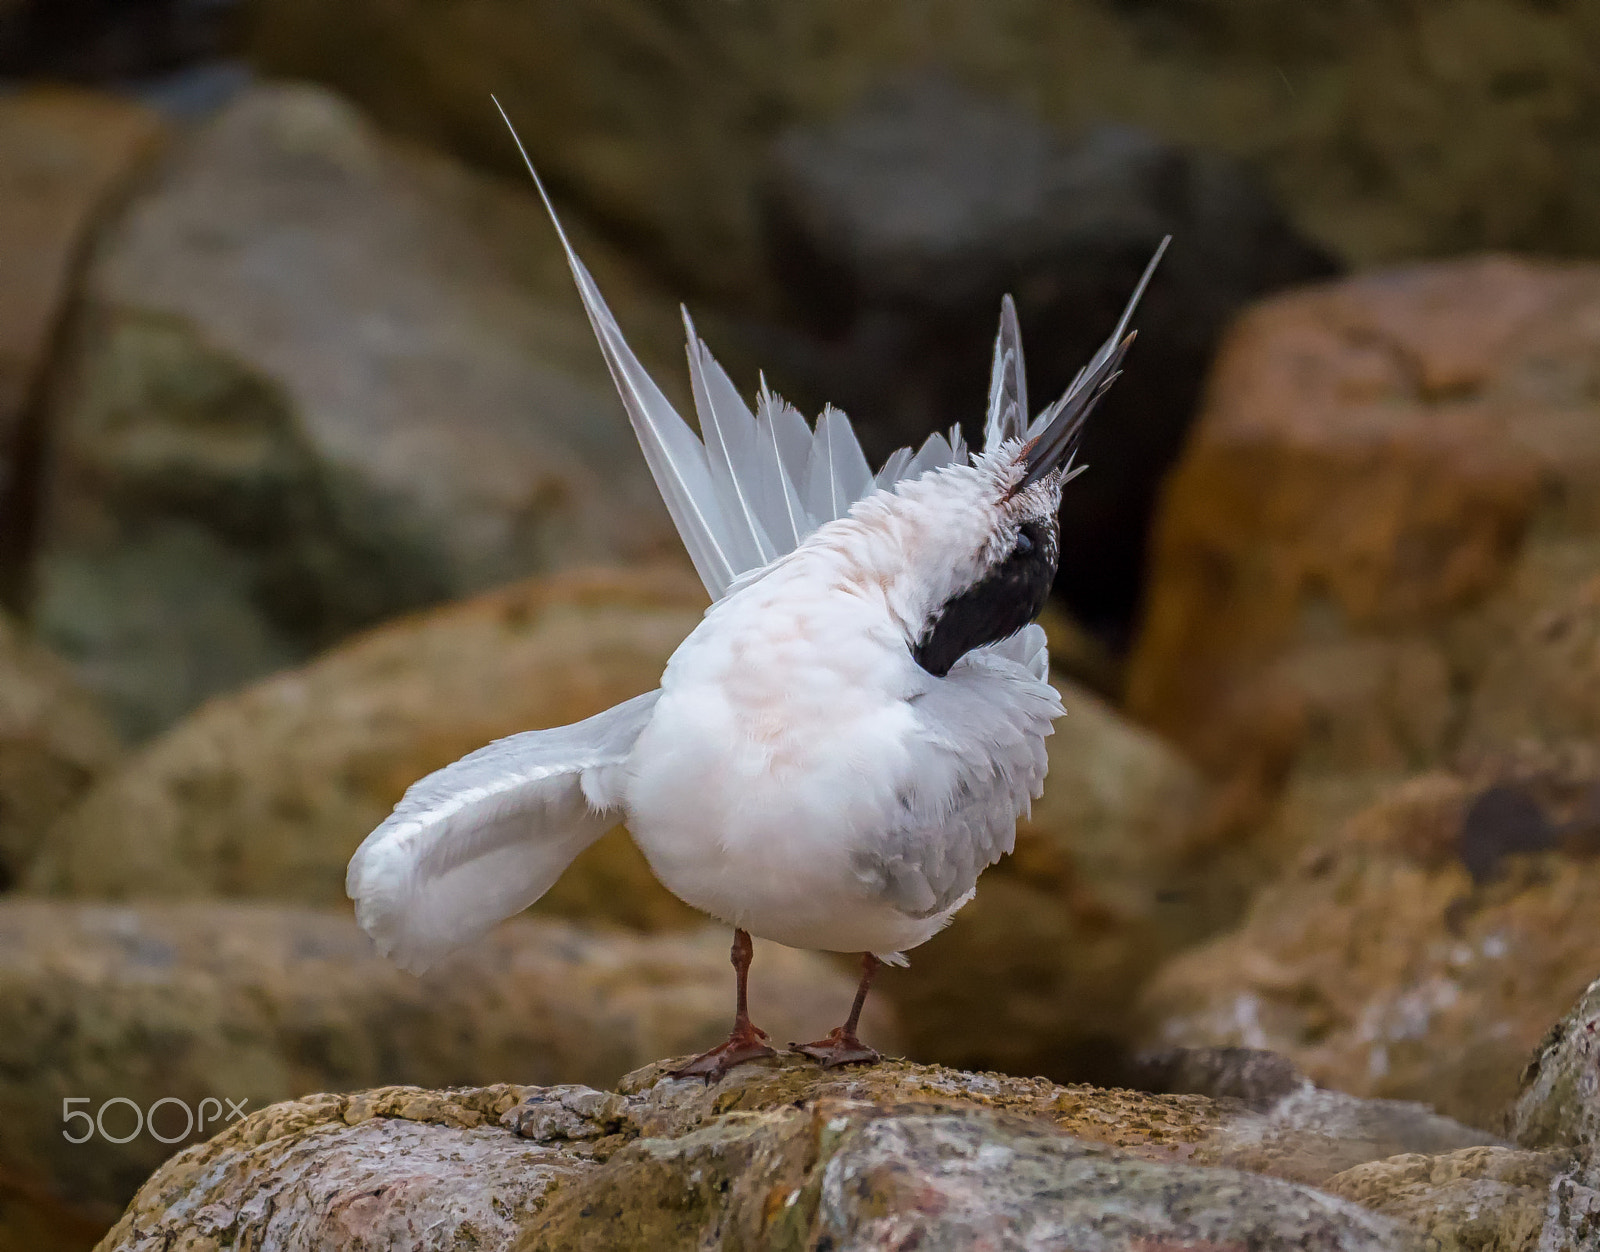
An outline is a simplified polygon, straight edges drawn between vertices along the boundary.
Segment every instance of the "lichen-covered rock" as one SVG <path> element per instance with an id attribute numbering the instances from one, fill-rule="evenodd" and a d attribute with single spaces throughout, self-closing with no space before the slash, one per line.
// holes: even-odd
<path id="1" fill-rule="evenodd" d="M 720 1246 L 862 1250 L 904 1246 L 949 1251 L 987 1246 L 1105 1250 L 1262 1245 L 1317 1249 L 1398 1249 L 1408 1246 L 1400 1230 L 1382 1218 L 1303 1186 L 1232 1171 L 1139 1159 L 1034 1125 L 978 1112 L 931 1112 L 824 1099 L 807 1107 L 725 1117 L 674 1140 L 643 1138 L 623 1149 L 600 1169 L 561 1188 L 530 1230 L 513 1245 L 519 1252 Z"/>
<path id="2" fill-rule="evenodd" d="M 416 1252 L 449 1252 L 464 1247 L 504 1249 L 520 1226 L 529 1222 L 551 1185 L 594 1168 L 576 1153 L 516 1136 L 498 1127 L 496 1119 L 521 1098 L 520 1088 L 503 1086 L 435 1092 L 399 1087 L 348 1096 L 315 1096 L 261 1110 L 168 1163 L 141 1191 L 133 1206 L 98 1246 L 110 1252 L 214 1252 L 243 1245 L 269 1252 L 369 1252 L 395 1248 Z"/>
<path id="3" fill-rule="evenodd" d="M 308 86 L 249 88 L 181 144 L 104 239 L 87 276 L 80 331 L 65 355 L 33 617 L 42 633 L 80 666 L 132 736 L 152 734 L 208 695 L 301 660 L 344 634 L 402 609 L 479 590 L 514 577 L 580 563 L 640 559 L 678 546 L 570 285 L 554 234 L 535 196 L 485 181 L 448 161 L 383 140 L 348 104 Z M 643 297 L 642 287 L 585 240 L 585 251 L 642 352 L 669 326 L 675 363 L 681 334 L 671 305 Z"/>
<path id="4" fill-rule="evenodd" d="M 1214 1099 L 1198 1095 L 1160 1095 L 1079 1085 L 1058 1086 L 1047 1081 L 895 1062 L 856 1071 L 820 1073 L 787 1060 L 742 1067 L 720 1085 L 708 1088 L 664 1080 L 667 1064 L 653 1065 L 626 1077 L 617 1086 L 643 1136 L 675 1138 L 731 1112 L 754 1113 L 824 1098 L 891 1108 L 906 1104 L 980 1110 L 998 1117 L 1035 1119 L 1079 1140 L 1104 1145 L 1158 1162 L 1174 1160 L 1241 1170 L 1314 1185 L 1357 1164 L 1405 1152 L 1436 1153 L 1492 1142 L 1492 1137 L 1415 1104 L 1361 1099 L 1301 1084 L 1281 1098 L 1253 1106 L 1232 1098 Z"/>
<path id="5" fill-rule="evenodd" d="M 1546 1023 L 1560 1015 L 1600 966 L 1600 862 L 1586 848 L 1596 778 L 1594 752 L 1576 744 L 1570 753 L 1537 752 L 1482 761 L 1477 771 L 1426 774 L 1394 789 L 1325 840 L 1305 850 L 1284 877 L 1262 890 L 1239 929 L 1177 957 L 1155 976 L 1144 995 L 1151 1044 L 1266 1047 L 1289 1058 L 1318 1083 L 1357 1094 L 1421 1100 L 1476 1125 L 1495 1126 Z"/>
<path id="6" fill-rule="evenodd" d="M 1600 1245 L 1600 1162 L 1591 1154 L 1587 1159 L 1570 1164 L 1556 1176 L 1550 1191 L 1545 1228 L 1542 1232 L 1538 1252 L 1585 1252 Z"/>
<path id="7" fill-rule="evenodd" d="M 821 1071 L 807 1061 L 784 1058 L 739 1066 L 716 1084 L 668 1078 L 662 1062 L 629 1075 L 611 1092 L 575 1086 L 435 1092 L 391 1088 L 352 1097 L 319 1096 L 265 1110 L 167 1162 L 144 1187 L 101 1248 L 209 1252 L 230 1242 L 260 1248 L 373 1246 L 391 1231 L 416 1231 L 419 1248 L 454 1247 L 472 1220 L 474 1247 L 519 1249 L 744 1247 L 758 1249 L 922 1247 L 964 1249 L 988 1240 L 1019 1249 L 1072 1247 L 1116 1252 L 1260 1246 L 1407 1252 L 1416 1245 L 1403 1225 L 1295 1180 L 1262 1176 L 1218 1159 L 1217 1145 L 1262 1142 L 1260 1113 L 1237 1101 L 1100 1090 L 891 1062 L 858 1071 Z M 1475 1141 L 1467 1128 L 1379 1143 L 1358 1099 L 1321 1092 L 1349 1111 L 1340 1127 L 1320 1116 L 1285 1115 L 1285 1144 L 1298 1133 L 1299 1159 L 1345 1168 L 1394 1150 L 1448 1152 Z M 442 1186 L 439 1166 L 453 1143 L 483 1169 L 457 1171 L 454 1188 Z M 324 1152 L 332 1166 L 324 1176 L 312 1168 Z M 477 1218 L 487 1204 L 501 1220 Z"/>
<path id="8" fill-rule="evenodd" d="M 1429 1241 L 1427 1247 L 1475 1252 L 1562 1252 L 1580 1245 L 1540 1242 L 1561 1164 L 1554 1154 L 1488 1146 L 1435 1155 L 1405 1154 L 1357 1166 L 1325 1182 L 1322 1189 L 1410 1225 Z"/>
<path id="9" fill-rule="evenodd" d="M 92 782 L 115 762 L 121 748 L 101 708 L 76 682 L 64 661 L 30 639 L 16 623 L 0 613 L 0 891 L 14 885 L 28 868 L 53 821 L 79 799 Z"/>
<path id="10" fill-rule="evenodd" d="M 104 1228 L 149 1172 L 180 1146 L 211 1134 L 234 1115 L 313 1090 L 352 1090 L 395 1081 L 434 1086 L 502 1080 L 605 1085 L 652 1057 L 707 1048 L 727 1036 L 733 987 L 724 929 L 646 938 L 530 919 L 511 921 L 420 980 L 379 957 L 344 911 L 217 903 L 124 906 L 53 903 L 12 898 L 0 905 L 0 1175 L 29 1181 L 40 1203 Z M 842 1019 L 851 999 L 852 979 L 819 956 L 761 943 L 756 955 L 751 999 L 760 1019 L 779 1040 L 817 1038 Z M 863 1034 L 884 1049 L 898 1047 L 890 1008 L 870 1004 Z"/>
<path id="11" fill-rule="evenodd" d="M 1537 1047 L 1522 1077 L 1522 1088 L 1509 1112 L 1508 1131 L 1517 1142 L 1529 1148 L 1581 1149 L 1600 1155 L 1600 979 L 1588 987 L 1573 1008 L 1555 1025 Z"/>
<path id="12" fill-rule="evenodd" d="M 502 735 L 580 720 L 657 685 L 667 658 L 698 621 L 707 599 L 691 572 L 668 569 L 578 573 L 527 582 L 385 625 L 307 665 L 213 701 L 128 759 L 55 827 L 29 881 L 37 889 L 101 898 L 247 896 L 342 904 L 346 864 L 357 846 L 419 777 Z M 547 897 L 547 909 L 643 926 L 698 924 L 700 918 L 659 886 L 629 840 L 617 834 L 591 849 Z"/>

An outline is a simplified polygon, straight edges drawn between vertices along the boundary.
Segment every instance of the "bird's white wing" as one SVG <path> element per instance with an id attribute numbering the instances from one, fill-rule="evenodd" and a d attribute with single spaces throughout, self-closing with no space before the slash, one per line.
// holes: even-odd
<path id="1" fill-rule="evenodd" d="M 1045 742 L 1063 708 L 1057 692 L 1025 666 L 991 649 L 978 649 L 957 662 L 944 679 L 931 681 L 911 702 L 921 728 L 921 742 L 911 771 L 898 786 L 898 811 L 885 822 L 882 834 L 852 853 L 852 868 L 868 888 L 908 915 L 928 918 L 957 907 L 972 890 L 982 870 L 1013 849 L 1017 819 L 1041 793 L 1048 766 Z"/>
<path id="2" fill-rule="evenodd" d="M 494 742 L 413 784 L 390 817 L 367 837 L 350 862 L 345 883 L 360 925 L 398 965 L 417 972 L 537 900 L 582 850 L 620 820 L 625 762 L 661 694 L 655 690 L 574 725 L 522 733 Z"/>
<path id="3" fill-rule="evenodd" d="M 724 596 L 736 580 L 789 552 L 820 525 L 844 516 L 855 502 L 876 489 L 891 489 L 896 482 L 968 458 L 958 431 L 931 437 L 914 456 L 908 448 L 894 453 L 874 477 L 847 415 L 829 405 L 812 430 L 798 413 L 762 384 L 754 414 L 685 318 L 692 389 L 700 433 L 698 437 L 662 393 L 629 348 L 616 321 L 560 223 L 519 137 L 517 145 L 551 216 L 603 354 L 663 499 L 703 583 L 714 599 Z"/>

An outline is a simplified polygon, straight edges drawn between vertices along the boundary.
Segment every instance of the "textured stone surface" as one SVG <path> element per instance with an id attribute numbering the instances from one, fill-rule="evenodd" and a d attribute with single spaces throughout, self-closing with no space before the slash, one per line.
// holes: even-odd
<path id="1" fill-rule="evenodd" d="M 348 630 L 405 608 L 543 569 L 678 550 L 536 199 L 383 139 L 349 105 L 313 88 L 279 86 L 249 89 L 180 146 L 106 239 L 88 277 L 82 330 L 62 367 L 72 383 L 63 400 L 35 614 L 40 627 L 114 702 L 127 729 L 146 735 L 207 695 L 302 658 Z M 618 313 L 644 351 L 663 340 L 651 328 L 671 325 L 676 365 L 676 317 L 585 240 Z"/>
<path id="2" fill-rule="evenodd" d="M 1509 1113 L 1508 1131 L 1518 1143 L 1530 1148 L 1582 1149 L 1592 1154 L 1600 1149 L 1600 980 L 1591 984 L 1573 1007 L 1541 1041 L 1522 1077 L 1522 1088 Z"/>
<path id="3" fill-rule="evenodd" d="M 1155 0 L 1130 7 L 1054 0 L 891 0 L 866 6 L 847 0 L 687 1 L 666 14 L 643 0 L 594 7 L 501 0 L 451 7 L 370 0 L 332 6 L 309 0 L 273 0 L 257 7 L 254 53 L 270 69 L 336 82 L 386 120 L 512 171 L 516 158 L 483 94 L 493 84 L 526 131 L 535 160 L 600 214 L 653 244 L 668 264 L 708 285 L 734 286 L 753 271 L 756 201 L 750 191 L 768 138 L 790 121 L 830 117 L 901 69 L 939 65 L 961 80 L 997 92 L 1072 130 L 1112 117 L 1181 141 L 1220 146 L 1258 167 L 1305 225 L 1359 262 L 1500 247 L 1572 253 L 1600 248 L 1593 63 L 1600 19 L 1586 0 L 1449 0 L 1405 10 L 1348 1 L 1310 6 L 1287 0 L 1242 5 L 1223 0 Z"/>
<path id="4" fill-rule="evenodd" d="M 782 1108 L 808 1097 L 891 1105 L 907 1103 L 981 1109 L 999 1116 L 1038 1119 L 1071 1136 L 1159 1161 L 1179 1160 L 1270 1175 L 1313 1186 L 1362 1162 L 1406 1152 L 1432 1154 L 1492 1142 L 1492 1137 L 1414 1103 L 1362 1099 L 1302 1084 L 1282 1097 L 1253 1107 L 1238 1100 L 1109 1089 L 895 1062 L 859 1071 L 817 1074 L 787 1061 L 748 1066 L 713 1089 L 661 1081 L 665 1065 L 652 1066 L 626 1077 L 616 1089 L 631 1099 L 643 1097 L 646 1109 L 638 1115 L 643 1135 L 674 1137 L 707 1123 L 721 1112 Z"/>
<path id="5" fill-rule="evenodd" d="M 601 1169 L 558 1192 L 536 1224 L 513 1246 L 521 1250 L 704 1246 L 963 1249 L 976 1247 L 1116 1249 L 1277 1246 L 1313 1249 L 1388 1249 L 1406 1246 L 1400 1231 L 1382 1218 L 1304 1187 L 1230 1171 L 1129 1158 L 1035 1126 L 1006 1122 L 984 1114 L 880 1110 L 870 1105 L 825 1100 L 806 1110 L 784 1110 L 721 1123 L 670 1141 L 643 1139 L 624 1149 Z"/>
<path id="6" fill-rule="evenodd" d="M 1322 1189 L 1410 1225 L 1431 1242 L 1427 1246 L 1466 1252 L 1540 1252 L 1579 1245 L 1540 1242 L 1560 1163 L 1552 1154 L 1497 1147 L 1477 1147 L 1434 1156 L 1404 1154 L 1355 1167 L 1325 1182 Z"/>
<path id="7" fill-rule="evenodd" d="M 143 1188 L 132 1207 L 99 1247 L 144 1252 L 212 1252 L 241 1245 L 268 1250 L 373 1252 L 390 1247 L 443 1252 L 464 1247 L 504 1249 L 519 1226 L 528 1222 L 551 1184 L 580 1175 L 592 1166 L 570 1151 L 531 1142 L 497 1127 L 496 1119 L 519 1100 L 520 1088 L 502 1086 L 435 1092 L 396 1087 L 349 1096 L 317 1096 L 265 1109 L 169 1163 Z"/>
<path id="8" fill-rule="evenodd" d="M 116 761 L 120 747 L 100 707 L 77 685 L 66 663 L 37 644 L 14 621 L 0 614 L 0 890 L 15 885 L 33 859 L 52 822 L 80 798 L 92 781 Z"/>
<path id="9" fill-rule="evenodd" d="M 159 906 L 70 905 L 12 899 L 0 911 L 0 1178 L 30 1180 L 31 1210 L 106 1227 L 150 1171 L 182 1145 L 204 1138 L 230 1119 L 229 1099 L 248 1111 L 313 1090 L 351 1090 L 394 1081 L 436 1086 L 503 1080 L 605 1085 L 651 1057 L 706 1048 L 725 1037 L 733 1006 L 727 932 L 717 927 L 671 938 L 595 932 L 545 920 L 513 920 L 421 980 L 380 959 L 344 912 L 206 903 Z M 853 980 L 819 957 L 762 943 L 757 949 L 751 1001 L 762 1022 L 781 1040 L 819 1037 L 843 1019 Z M 888 1050 L 898 1045 L 888 1004 L 869 1005 L 864 1035 Z M 67 1108 L 101 1116 L 105 1130 L 82 1141 L 82 1122 L 62 1120 Z M 145 1111 L 170 1099 L 139 1132 L 134 1112 L 120 1098 Z"/>
<path id="10" fill-rule="evenodd" d="M 1545 1024 L 1560 1015 L 1600 966 L 1600 917 L 1592 905 L 1600 885 L 1600 862 L 1580 843 L 1562 846 L 1563 837 L 1587 838 L 1585 810 L 1593 791 L 1592 752 L 1574 752 L 1572 760 L 1537 753 L 1522 761 L 1487 762 L 1476 777 L 1436 773 L 1405 783 L 1353 818 L 1330 839 L 1306 849 L 1287 873 L 1260 893 L 1239 929 L 1179 956 L 1154 977 L 1143 998 L 1152 1042 L 1269 1048 L 1290 1058 L 1317 1082 L 1357 1094 L 1422 1100 L 1473 1124 L 1495 1127 Z"/>
<path id="11" fill-rule="evenodd" d="M 454 1247 L 465 1215 L 491 1205 L 504 1226 L 485 1222 L 471 1236 L 488 1248 L 887 1247 L 965 1248 L 996 1239 L 998 1247 L 1120 1250 L 1271 1246 L 1396 1250 L 1414 1246 L 1403 1227 L 1356 1205 L 1290 1181 L 1218 1166 L 1226 1142 L 1247 1140 L 1263 1116 L 1234 1101 L 1078 1088 L 894 1062 L 859 1071 L 828 1072 L 791 1058 L 741 1065 L 715 1085 L 663 1078 L 664 1062 L 630 1074 L 611 1092 L 573 1086 L 432 1092 L 393 1088 L 352 1097 L 319 1096 L 265 1110 L 168 1162 L 146 1185 L 103 1247 L 213 1249 L 232 1241 L 262 1248 L 343 1246 L 357 1216 L 363 1232 L 430 1227 L 424 1247 Z M 1342 1124 L 1287 1100 L 1276 1115 L 1304 1167 L 1315 1161 L 1318 1179 L 1395 1145 L 1372 1131 L 1392 1114 L 1349 1097 L 1315 1092 L 1347 1110 Z M 1435 1132 L 1400 1136 L 1412 1151 L 1451 1151 L 1482 1139 L 1437 1117 Z M 450 1149 L 486 1164 L 481 1171 L 456 1171 L 453 1188 L 438 1188 L 439 1162 Z M 380 1161 L 370 1150 L 359 1178 L 350 1169 L 354 1148 L 401 1147 Z M 522 1162 L 515 1193 L 503 1163 Z M 325 1153 L 333 1169 L 313 1175 L 312 1163 Z"/>
<path id="12" fill-rule="evenodd" d="M 668 568 L 651 571 L 576 573 L 528 582 L 386 625 L 298 669 L 212 702 L 137 753 L 57 825 L 30 881 L 36 888 L 99 897 L 241 895 L 342 904 L 346 865 L 355 848 L 417 778 L 496 738 L 527 729 L 572 723 L 656 686 L 667 658 L 699 619 L 706 597 L 692 574 Z M 630 842 L 618 834 L 591 849 L 548 898 L 549 909 L 647 926 L 698 920 L 656 883 Z"/>
<path id="13" fill-rule="evenodd" d="M 89 93 L 52 89 L 36 89 L 0 98 L 0 600 L 13 606 L 22 600 L 39 499 L 37 476 L 46 441 L 43 411 L 49 360 L 77 285 L 93 232 L 139 167 L 153 155 L 163 136 L 159 119 L 138 106 Z"/>

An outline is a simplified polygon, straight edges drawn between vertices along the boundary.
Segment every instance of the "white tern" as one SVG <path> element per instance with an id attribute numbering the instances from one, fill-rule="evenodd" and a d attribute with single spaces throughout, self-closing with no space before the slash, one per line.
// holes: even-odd
<path id="1" fill-rule="evenodd" d="M 1048 763 L 1044 743 L 1063 707 L 1049 682 L 1045 632 L 1035 623 L 1058 567 L 1057 510 L 1087 415 L 1114 380 L 1132 337 L 1127 324 L 1168 242 L 1152 258 L 1116 328 L 1062 397 L 1029 420 L 1021 339 L 1011 298 L 1004 299 L 990 382 L 983 452 L 969 455 L 958 428 L 896 453 L 873 475 L 845 414 L 827 407 L 813 427 L 762 383 L 753 414 L 685 317 L 698 438 L 639 364 L 540 187 L 604 356 L 667 508 L 714 603 L 669 660 L 659 688 L 572 726 L 512 734 L 418 781 L 351 858 L 346 884 L 360 924 L 390 958 L 416 972 L 538 900 L 581 851 L 622 820 L 661 882 L 684 901 L 735 928 L 736 1018 L 729 1040 L 676 1071 L 715 1079 L 739 1062 L 774 1052 L 746 1011 L 752 934 L 799 948 L 863 953 L 863 977 L 847 1023 L 801 1051 L 829 1066 L 878 1059 L 856 1036 L 859 1015 L 876 968 L 931 938 L 973 896 L 979 873 L 1013 848 L 1017 819 L 1041 793 Z"/>

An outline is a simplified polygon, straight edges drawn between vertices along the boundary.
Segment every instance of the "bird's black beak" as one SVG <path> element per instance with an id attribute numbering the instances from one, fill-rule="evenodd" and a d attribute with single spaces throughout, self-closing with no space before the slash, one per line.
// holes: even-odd
<path id="1" fill-rule="evenodd" d="M 1170 235 L 1163 239 L 1144 271 L 1114 331 L 1060 399 L 1050 406 L 1033 424 L 1039 430 L 1023 449 L 1022 458 L 1027 472 L 1013 490 L 1020 491 L 1059 468 L 1069 467 L 1079 445 L 1087 418 L 1095 406 L 1119 375 L 1122 360 L 1135 337 L 1128 329 L 1129 322 L 1171 240 Z"/>

